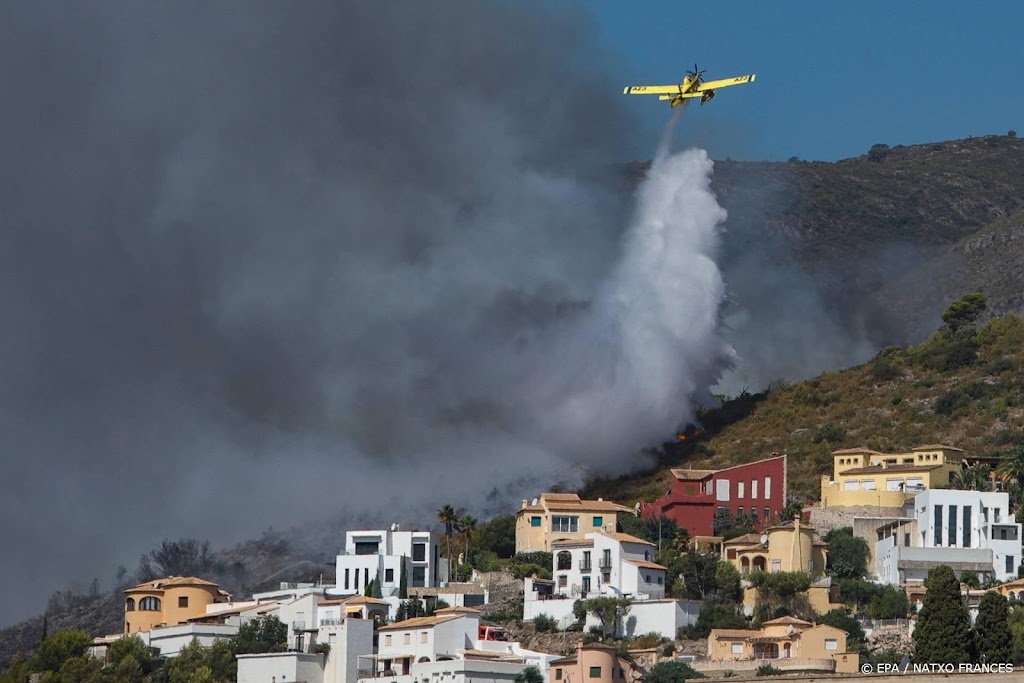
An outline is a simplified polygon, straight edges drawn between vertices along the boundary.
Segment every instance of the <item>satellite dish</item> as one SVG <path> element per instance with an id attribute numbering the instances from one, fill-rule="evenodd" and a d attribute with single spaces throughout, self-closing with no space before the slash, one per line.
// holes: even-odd
<path id="1" fill-rule="evenodd" d="M 768 540 L 768 534 L 764 533 L 762 533 L 760 537 L 760 543 L 765 544 L 767 544 Z"/>
<path id="2" fill-rule="evenodd" d="M 535 506 L 538 505 L 538 499 L 536 498 L 534 498 L 531 503 L 531 506 Z"/>

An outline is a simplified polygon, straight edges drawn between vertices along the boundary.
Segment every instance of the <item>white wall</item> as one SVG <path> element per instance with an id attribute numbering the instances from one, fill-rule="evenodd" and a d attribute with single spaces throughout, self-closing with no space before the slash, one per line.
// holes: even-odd
<path id="1" fill-rule="evenodd" d="M 446 683 L 511 683 L 526 665 L 484 660 L 472 660 L 458 659 L 448 661 L 421 663 L 413 664 L 410 675 L 389 677 L 360 679 L 364 683 L 415 683 L 422 680 L 439 681 Z"/>
<path id="2" fill-rule="evenodd" d="M 201 624 L 185 624 L 152 629 L 146 632 L 137 633 L 147 645 L 158 648 L 162 656 L 171 657 L 177 656 L 181 650 L 192 642 L 193 638 L 197 639 L 202 646 L 210 647 L 218 640 L 235 636 L 238 631 L 238 625 Z"/>
<path id="3" fill-rule="evenodd" d="M 318 642 L 330 645 L 330 649 L 325 666 L 324 675 L 324 683 L 353 683 L 357 680 L 358 657 L 373 654 L 373 621 L 361 619 L 346 619 L 342 624 L 323 627 L 317 633 Z"/>
<path id="4" fill-rule="evenodd" d="M 696 623 L 701 604 L 696 600 L 663 600 L 634 602 L 623 620 L 619 634 L 631 637 L 653 632 L 658 633 L 666 638 L 676 639 L 678 628 Z"/>
<path id="5" fill-rule="evenodd" d="M 238 655 L 238 668 L 237 683 L 295 683 L 301 681 L 308 683 L 324 683 L 324 657 L 320 655 L 287 652 L 281 653 Z"/>
<path id="6" fill-rule="evenodd" d="M 422 568 L 424 572 L 423 586 L 430 587 L 445 583 L 447 563 L 440 560 L 438 538 L 431 532 L 390 530 L 347 531 L 345 546 L 337 556 L 336 565 L 336 587 L 331 594 L 346 595 L 363 593 L 367 582 L 379 578 L 381 583 L 381 594 L 386 597 L 397 593 L 401 580 L 401 557 L 406 557 L 407 582 L 410 587 L 414 586 L 414 568 Z M 377 554 L 355 555 L 357 542 L 377 543 Z M 413 546 L 421 543 L 425 545 L 423 561 L 413 561 Z M 349 583 L 345 585 L 345 569 L 349 570 Z M 392 575 L 391 582 L 387 578 L 389 569 Z"/>

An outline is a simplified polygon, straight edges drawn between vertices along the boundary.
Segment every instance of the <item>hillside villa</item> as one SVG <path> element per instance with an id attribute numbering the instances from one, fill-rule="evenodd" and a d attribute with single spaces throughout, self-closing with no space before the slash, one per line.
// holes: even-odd
<path id="1" fill-rule="evenodd" d="M 755 523 L 755 528 L 759 529 L 773 518 L 780 514 L 785 504 L 787 492 L 787 456 L 775 453 L 769 458 L 719 470 L 671 469 L 671 487 L 665 495 L 650 503 L 638 503 L 640 517 L 654 519 L 664 516 L 673 520 L 681 527 L 688 529 L 691 537 L 713 536 L 714 532 L 714 520 L 716 515 L 726 510 L 732 518 L 747 514 Z"/>
<path id="2" fill-rule="evenodd" d="M 521 509 L 516 513 L 515 544 L 516 552 L 551 551 L 553 540 L 582 540 L 591 532 L 604 530 L 616 532 L 619 514 L 637 515 L 634 509 L 603 500 L 582 500 L 577 494 L 555 493 L 544 493 L 530 504 L 523 499 Z"/>
<path id="3" fill-rule="evenodd" d="M 693 667 L 703 672 L 731 670 L 753 670 L 766 663 L 785 671 L 811 671 L 845 673 L 857 673 L 859 669 L 859 654 L 847 652 L 847 633 L 839 628 L 824 624 L 818 625 L 792 617 L 783 617 L 765 622 L 761 629 L 712 629 L 708 638 L 707 661 L 695 661 Z"/>

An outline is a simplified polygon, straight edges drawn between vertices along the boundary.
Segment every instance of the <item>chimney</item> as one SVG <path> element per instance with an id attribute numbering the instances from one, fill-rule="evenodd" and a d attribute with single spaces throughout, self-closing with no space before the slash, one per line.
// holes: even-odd
<path id="1" fill-rule="evenodd" d="M 527 499 L 522 499 L 521 502 L 521 509 L 523 509 L 527 508 L 528 504 L 528 503 Z"/>

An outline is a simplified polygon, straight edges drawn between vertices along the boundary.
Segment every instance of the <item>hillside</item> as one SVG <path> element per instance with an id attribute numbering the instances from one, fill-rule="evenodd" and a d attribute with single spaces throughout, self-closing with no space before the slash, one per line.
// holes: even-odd
<path id="1" fill-rule="evenodd" d="M 944 328 L 916 347 L 884 349 L 873 361 L 860 366 L 824 374 L 804 382 L 776 385 L 761 394 L 744 394 L 702 414 L 703 435 L 663 446 L 657 453 L 661 469 L 653 473 L 590 482 L 585 494 L 613 499 L 625 504 L 657 498 L 669 487 L 669 467 L 719 468 L 763 458 L 774 451 L 789 454 L 790 492 L 808 503 L 818 498 L 820 475 L 831 472 L 831 451 L 859 445 L 890 453 L 927 443 L 946 443 L 965 449 L 970 455 L 1002 455 L 1015 446 L 1024 445 L 1024 318 L 1011 314 L 989 321 L 978 330 L 973 342 L 952 335 Z"/>
<path id="2" fill-rule="evenodd" d="M 842 318 L 863 327 L 878 345 L 915 343 L 935 327 L 942 309 L 958 294 L 973 288 L 987 293 L 991 313 L 1024 312 L 1024 272 L 1019 264 L 1024 263 L 1024 216 L 1018 212 L 1024 204 L 1024 141 L 1014 135 L 991 136 L 909 146 L 876 145 L 867 154 L 833 163 L 792 160 L 788 162 L 716 162 L 711 186 L 730 215 L 724 235 L 722 262 L 731 283 L 743 298 L 745 272 L 770 266 L 798 268 L 811 277 L 831 309 Z M 642 178 L 650 163 L 631 163 L 628 173 L 635 184 Z M 757 286 L 773 286 L 772 275 L 751 273 L 759 281 L 747 288 L 751 298 Z"/>

